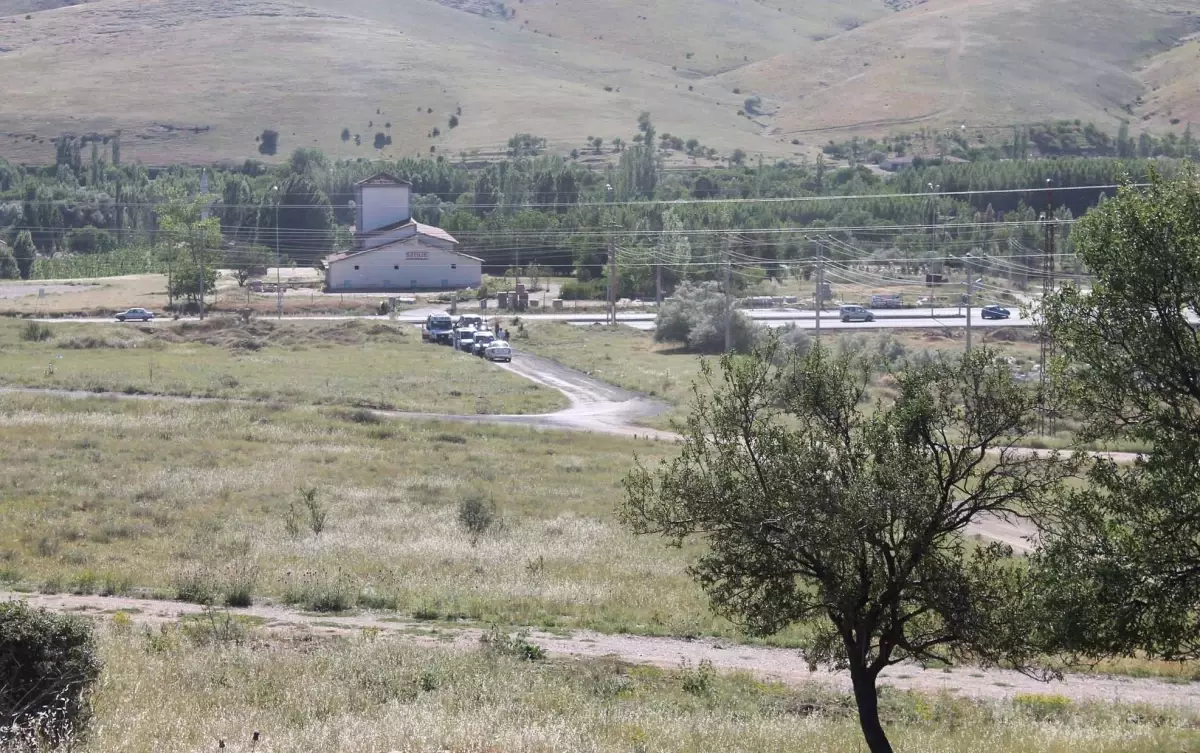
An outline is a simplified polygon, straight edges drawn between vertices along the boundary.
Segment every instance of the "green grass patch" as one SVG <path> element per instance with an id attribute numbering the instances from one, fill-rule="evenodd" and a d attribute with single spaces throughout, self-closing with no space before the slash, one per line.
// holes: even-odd
<path id="1" fill-rule="evenodd" d="M 0 321 L 0 385 L 118 393 L 230 398 L 310 404 L 325 404 L 453 414 L 542 413 L 566 407 L 568 401 L 556 391 L 533 383 L 466 354 L 422 343 L 416 327 L 360 321 L 310 322 L 241 321 L 226 316 L 201 322 L 157 323 L 150 325 L 35 325 L 46 336 L 27 338 L 27 324 Z M 369 414 L 347 413 L 346 420 L 371 422 Z"/>

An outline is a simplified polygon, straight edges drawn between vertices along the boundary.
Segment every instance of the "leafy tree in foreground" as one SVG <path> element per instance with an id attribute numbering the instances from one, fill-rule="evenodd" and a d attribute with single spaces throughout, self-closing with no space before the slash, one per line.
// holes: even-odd
<path id="1" fill-rule="evenodd" d="M 1127 188 L 1082 219 L 1073 235 L 1077 253 L 1095 277 L 1090 292 L 1067 286 L 1046 300 L 1045 320 L 1071 377 L 1068 396 L 1075 409 L 1089 420 L 1081 438 L 1105 440 L 1121 437 L 1146 442 L 1152 449 L 1134 465 L 1121 466 L 1101 458 L 1091 468 L 1088 487 L 1068 495 L 1052 521 L 1040 563 L 1055 598 L 1047 613 L 1061 615 L 1060 638 L 1065 648 L 1094 656 L 1142 651 L 1168 659 L 1200 658 L 1200 344 L 1193 318 L 1200 312 L 1200 183 L 1191 176 L 1170 182 L 1154 177 L 1148 189 Z"/>
<path id="2" fill-rule="evenodd" d="M 30 279 L 36 257 L 36 249 L 30 231 L 23 231 L 17 236 L 12 253 L 18 268 L 21 279 Z"/>
<path id="3" fill-rule="evenodd" d="M 677 546 L 694 537 L 709 547 L 690 570 L 719 612 L 757 636 L 772 635 L 797 622 L 812 628 L 803 653 L 812 664 L 827 663 L 850 672 L 862 731 L 872 752 L 892 750 L 878 716 L 877 678 L 883 669 L 898 662 L 970 659 L 1034 672 L 1036 619 L 1026 570 L 1003 544 L 968 547 L 964 536 L 971 524 L 1045 502 L 1071 468 L 1056 456 L 1040 456 L 1017 449 L 1031 432 L 1036 395 L 1017 385 L 989 351 L 978 350 L 956 362 L 913 368 L 896 373 L 898 397 L 863 411 L 872 371 L 869 360 L 814 349 L 805 357 L 778 358 L 774 342 L 745 357 L 724 356 L 719 384 L 706 363 L 703 373 L 714 390 L 710 398 L 697 389 L 680 456 L 652 472 L 640 467 L 627 478 L 622 517 L 638 533 L 660 533 Z"/>

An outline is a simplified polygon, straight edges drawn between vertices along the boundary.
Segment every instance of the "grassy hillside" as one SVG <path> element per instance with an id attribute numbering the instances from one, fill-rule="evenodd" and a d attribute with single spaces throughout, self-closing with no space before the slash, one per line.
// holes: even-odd
<path id="1" fill-rule="evenodd" d="M 960 125 L 1002 125 L 1033 122 L 1049 116 L 1084 119 L 1115 130 L 1121 118 L 1136 120 L 1131 114 L 1144 90 L 1137 67 L 1153 55 L 1172 50 L 1186 35 L 1200 28 L 1200 19 L 1188 13 L 1185 0 L 1092 0 L 1085 4 L 1067 0 L 933 0 L 870 23 L 806 49 L 776 56 L 719 77 L 726 85 L 760 93 L 774 109 L 773 117 L 763 119 L 779 134 L 803 137 L 836 130 L 874 132 L 895 128 Z M 1165 85 L 1195 71 L 1195 66 L 1161 67 Z M 1181 101 L 1198 100 L 1195 84 L 1178 92 Z"/>
<path id="2" fill-rule="evenodd" d="M 1139 75 L 1148 90 L 1137 112 L 1141 119 L 1160 128 L 1185 125 L 1192 122 L 1200 126 L 1200 39 L 1194 39 L 1152 59 Z"/>
<path id="3" fill-rule="evenodd" d="M 78 5 L 56 0 L 0 0 L 0 75 L 6 82 L 0 113 L 0 155 L 25 161 L 51 160 L 57 134 L 122 131 L 122 156 L 150 163 L 260 157 L 256 137 L 266 128 L 278 130 L 281 156 L 300 146 L 319 146 L 340 157 L 377 156 L 372 144 L 377 131 L 393 137 L 385 156 L 501 150 L 509 135 L 523 130 L 547 137 L 555 150 L 583 149 L 589 136 L 630 138 L 638 111 L 651 110 L 660 129 L 715 147 L 785 155 L 825 142 L 832 127 L 874 131 L 952 123 L 1005 124 L 1057 117 L 1080 117 L 1115 126 L 1119 115 L 1165 122 L 1198 109 L 1194 46 L 1175 47 L 1199 20 L 1185 13 L 1190 0 L 936 0 L 914 5 L 896 0 L 669 0 L 651 5 L 608 0 L 225 0 L 96 0 Z M 747 97 L 764 98 L 755 119 L 737 115 Z M 341 140 L 344 127 L 362 140 Z M 447 124 L 462 108 L 457 129 Z"/>

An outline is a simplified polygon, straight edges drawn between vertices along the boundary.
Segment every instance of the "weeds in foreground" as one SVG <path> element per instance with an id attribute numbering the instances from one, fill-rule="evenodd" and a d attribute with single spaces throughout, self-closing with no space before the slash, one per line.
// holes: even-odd
<path id="1" fill-rule="evenodd" d="M 318 500 L 318 489 L 314 488 L 304 488 L 300 489 L 301 501 L 308 515 L 308 525 L 315 537 L 319 537 L 325 528 L 328 513 L 328 509 Z"/>
<path id="2" fill-rule="evenodd" d="M 687 693 L 699 697 L 707 697 L 712 696 L 716 673 L 710 660 L 701 660 L 698 666 L 694 668 L 687 662 L 682 663 L 680 671 L 681 677 L 681 687 Z"/>
<path id="3" fill-rule="evenodd" d="M 528 661 L 539 661 L 545 659 L 547 655 L 543 648 L 529 641 L 529 631 L 521 631 L 511 636 L 501 631 L 497 625 L 493 624 L 490 629 L 480 636 L 480 644 L 487 650 L 495 654 L 509 656 Z"/>

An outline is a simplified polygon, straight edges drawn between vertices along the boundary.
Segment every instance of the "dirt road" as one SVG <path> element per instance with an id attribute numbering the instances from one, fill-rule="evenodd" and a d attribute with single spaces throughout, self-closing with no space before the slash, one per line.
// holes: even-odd
<path id="1" fill-rule="evenodd" d="M 402 420 L 432 420 L 469 423 L 511 425 L 609 434 L 676 442 L 681 438 L 675 433 L 638 426 L 637 420 L 658 415 L 670 408 L 667 404 L 609 384 L 548 359 L 518 351 L 511 363 L 496 365 L 534 382 L 560 391 L 570 401 L 570 407 L 550 414 L 513 415 L 506 414 L 470 415 L 418 413 L 376 410 L 370 411 L 380 417 Z M 198 403 L 254 403 L 250 400 L 173 396 L 138 395 L 27 388 L 0 388 L 0 393 L 48 394 L 75 399 L 100 397 L 131 400 L 164 400 Z M 1035 532 L 1031 526 L 995 518 L 985 518 L 975 523 L 969 532 L 1008 543 L 1016 552 L 1026 552 L 1032 548 L 1029 538 Z"/>
<path id="2" fill-rule="evenodd" d="M 815 682 L 849 692 L 849 675 L 824 669 L 811 670 L 796 650 L 737 644 L 723 641 L 612 635 L 583 631 L 562 635 L 534 631 L 528 637 L 555 658 L 616 659 L 626 663 L 671 668 L 708 661 L 720 671 L 743 671 L 767 679 L 794 685 Z M 1022 693 L 1057 694 L 1079 701 L 1113 701 L 1149 704 L 1164 707 L 1195 708 L 1200 704 L 1200 683 L 1180 685 L 1157 680 L 1096 675 L 1069 675 L 1062 681 L 1043 683 L 1015 672 L 974 668 L 924 669 L 918 666 L 900 665 L 882 673 L 882 683 L 898 688 L 929 692 L 946 692 L 982 699 L 1006 699 Z M 479 627 L 397 621 L 391 614 L 320 615 L 306 614 L 275 605 L 263 604 L 248 608 L 228 610 L 234 614 L 257 619 L 267 631 L 299 631 L 317 635 L 352 636 L 370 628 L 398 640 L 468 648 L 477 644 L 482 631 Z M 103 618 L 123 609 L 137 625 L 155 626 L 204 613 L 204 608 L 196 604 L 117 597 L 0 593 L 0 601 L 19 599 L 49 610 Z"/>

